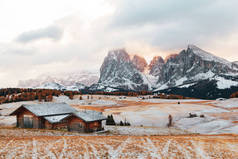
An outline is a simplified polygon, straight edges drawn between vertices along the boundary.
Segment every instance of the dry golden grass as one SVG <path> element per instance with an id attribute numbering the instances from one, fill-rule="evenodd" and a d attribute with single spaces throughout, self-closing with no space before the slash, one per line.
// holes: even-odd
<path id="1" fill-rule="evenodd" d="M 238 158 L 238 135 L 191 135 L 169 136 L 42 136 L 20 137 L 13 137 L 15 136 L 8 137 L 6 136 L 0 136 L 0 158 L 73 158 L 71 159 L 80 158 L 131 158 L 166 158 L 164 159 L 173 158 L 197 158 L 201 159 L 206 158 L 212 158 L 216 159 L 223 158 Z M 19 133 L 16 128 L 16 133 Z"/>

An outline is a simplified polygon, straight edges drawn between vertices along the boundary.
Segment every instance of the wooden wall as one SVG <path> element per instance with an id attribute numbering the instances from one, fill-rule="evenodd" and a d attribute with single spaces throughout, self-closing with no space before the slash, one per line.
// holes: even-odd
<path id="1" fill-rule="evenodd" d="M 32 128 L 42 128 L 42 121 L 41 117 L 38 117 L 36 116 L 32 113 L 26 109 L 24 108 L 22 108 L 18 114 L 17 117 L 17 126 L 21 128 L 29 128 L 25 125 L 24 124 L 24 116 L 27 117 L 32 118 Z"/>
<path id="2" fill-rule="evenodd" d="M 68 131 L 86 132 L 84 131 L 86 131 L 86 126 L 87 126 L 85 122 L 82 120 L 74 116 L 70 117 L 68 119 Z"/>
<path id="3" fill-rule="evenodd" d="M 87 122 L 86 122 L 81 119 L 74 116 L 71 117 L 67 119 L 69 119 L 68 122 L 68 131 L 86 132 L 92 132 L 97 131 L 102 129 L 101 121 Z"/>
<path id="4" fill-rule="evenodd" d="M 95 121 L 93 122 L 87 123 L 88 125 L 89 132 L 94 131 L 98 131 L 102 129 L 102 126 L 101 121 Z"/>
<path id="5" fill-rule="evenodd" d="M 46 120 L 45 119 L 45 124 L 44 124 L 46 129 L 53 129 L 53 124 L 52 124 Z"/>

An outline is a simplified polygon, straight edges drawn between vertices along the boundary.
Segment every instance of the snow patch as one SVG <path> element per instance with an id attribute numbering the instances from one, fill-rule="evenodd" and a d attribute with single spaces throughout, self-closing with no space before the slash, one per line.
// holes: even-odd
<path id="1" fill-rule="evenodd" d="M 222 89 L 231 88 L 231 86 L 238 86 L 238 81 L 236 81 L 228 80 L 222 77 L 215 77 L 215 78 L 217 81 L 217 88 Z"/>
<path id="2" fill-rule="evenodd" d="M 216 101 L 210 103 L 212 104 L 220 107 L 229 108 L 238 108 L 238 98 L 233 98 L 229 99 L 221 101 Z"/>

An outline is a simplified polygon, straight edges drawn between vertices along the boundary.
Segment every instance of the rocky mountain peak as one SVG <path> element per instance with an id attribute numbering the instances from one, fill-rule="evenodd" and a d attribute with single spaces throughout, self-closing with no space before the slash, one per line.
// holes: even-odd
<path id="1" fill-rule="evenodd" d="M 158 76 L 160 72 L 162 69 L 162 67 L 164 64 L 165 63 L 163 58 L 161 56 L 157 56 L 153 58 L 149 65 L 149 70 L 150 70 L 149 74 L 154 76 Z"/>
<path id="2" fill-rule="evenodd" d="M 165 64 L 168 60 L 173 59 L 179 55 L 177 54 L 171 54 L 167 56 L 164 61 L 165 61 Z"/>
<path id="3" fill-rule="evenodd" d="M 117 49 L 109 51 L 107 58 L 111 60 L 121 61 L 125 62 L 129 62 L 130 61 L 130 57 L 128 53 L 127 53 L 125 49 Z"/>
<path id="4" fill-rule="evenodd" d="M 164 64 L 165 63 L 163 58 L 160 56 L 157 56 L 153 57 L 153 58 L 150 63 L 149 65 L 149 69 L 150 68 L 157 64 Z"/>
<path id="5" fill-rule="evenodd" d="M 166 62 L 163 67 L 160 74 L 158 75 L 159 77 L 158 83 L 160 83 L 161 90 L 162 89 L 174 87 L 178 87 L 178 86 L 190 83 L 195 83 L 201 80 L 213 79 L 216 80 L 215 78 L 221 77 L 222 80 L 222 78 L 226 78 L 232 81 L 233 78 L 226 76 L 228 74 L 233 74 L 237 73 L 238 67 L 230 62 L 215 55 L 205 51 L 201 49 L 194 45 L 188 45 L 188 48 L 186 50 L 182 50 L 178 55 L 173 56 L 173 55 L 166 58 Z"/>
<path id="6" fill-rule="evenodd" d="M 202 60 L 206 61 L 210 61 L 211 63 L 211 61 L 226 65 L 231 68 L 232 64 L 231 62 L 227 61 L 227 60 L 214 55 L 214 54 L 208 52 L 203 50 L 198 47 L 194 45 L 190 45 L 192 44 L 188 45 L 187 52 L 188 53 L 193 53 L 197 56 L 199 56 Z"/>
<path id="7" fill-rule="evenodd" d="M 189 49 L 196 50 L 202 50 L 200 48 L 193 44 L 188 44 L 187 48 Z"/>
<path id="8" fill-rule="evenodd" d="M 137 69 L 141 72 L 145 72 L 144 71 L 148 64 L 147 63 L 145 59 L 144 58 L 137 55 L 134 55 L 132 59 L 132 62 Z"/>
<path id="9" fill-rule="evenodd" d="M 141 72 L 141 70 L 143 70 L 145 66 L 143 65 L 147 65 L 146 61 L 142 58 L 138 56 L 134 56 L 134 57 L 131 61 L 129 54 L 123 49 L 119 49 L 117 50 L 109 51 L 108 55 L 105 58 L 103 63 L 100 69 L 100 77 L 99 81 L 97 85 L 94 85 L 95 89 L 103 88 L 107 87 L 123 89 L 132 90 L 148 90 L 150 87 L 149 83 Z"/>

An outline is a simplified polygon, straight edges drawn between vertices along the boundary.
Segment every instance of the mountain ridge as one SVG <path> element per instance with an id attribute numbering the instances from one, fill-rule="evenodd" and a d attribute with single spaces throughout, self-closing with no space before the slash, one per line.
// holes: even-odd
<path id="1" fill-rule="evenodd" d="M 224 89 L 228 89 L 232 87 L 238 87 L 238 65 L 235 63 L 214 55 L 213 54 L 203 50 L 194 45 L 188 45 L 188 47 L 177 54 L 172 54 L 168 56 L 164 59 L 158 56 L 153 58 L 151 62 L 147 66 L 143 63 L 140 65 L 140 60 L 135 60 L 138 62 L 131 62 L 135 56 L 131 60 L 128 53 L 124 50 L 123 50 L 127 55 L 126 62 L 131 63 L 129 64 L 134 66 L 131 73 L 135 72 L 142 75 L 140 76 L 143 77 L 139 79 L 141 83 L 146 83 L 152 87 L 143 87 L 144 90 L 158 92 L 172 88 L 178 88 L 182 89 L 185 88 L 189 88 L 195 85 L 197 86 L 201 81 L 204 85 L 205 81 L 212 81 L 215 86 L 214 90 L 215 89 L 221 90 Z M 121 85 L 125 84 L 122 82 L 118 84 L 116 80 L 111 86 L 110 84 L 104 85 L 104 83 L 113 79 L 116 72 L 121 69 L 125 69 L 125 66 L 121 60 L 120 62 L 122 62 L 116 70 L 111 70 L 109 78 L 105 79 L 105 81 L 102 80 L 99 82 L 103 91 L 103 85 L 107 87 L 107 89 L 112 86 L 113 90 L 119 90 Z M 111 67 L 109 63 L 103 63 L 101 70 Z M 99 78 L 104 79 L 105 74 L 101 73 Z M 145 69 L 149 69 L 148 74 L 145 74 Z M 124 78 L 123 75 L 117 78 L 119 80 Z M 143 67 L 141 68 L 135 67 L 139 65 Z M 127 90 L 133 90 L 138 91 L 138 89 L 132 89 Z M 95 87 L 91 90 L 96 90 L 97 88 Z M 116 52 L 120 52 L 120 50 L 116 50 Z M 212 90 L 207 90 L 208 93 Z M 142 57 L 139 58 L 142 59 Z"/>
<path id="2" fill-rule="evenodd" d="M 102 64 L 100 70 L 100 76 L 97 82 L 92 83 L 92 85 L 87 85 L 90 91 L 109 91 L 107 92 L 116 91 L 140 91 L 144 90 L 148 91 L 159 92 L 178 93 L 179 89 L 184 95 L 184 90 L 190 91 L 194 89 L 199 90 L 199 86 L 204 87 L 206 82 L 207 84 L 212 83 L 213 89 L 222 94 L 221 91 L 231 89 L 235 90 L 237 86 L 237 92 L 238 90 L 238 66 L 237 62 L 229 62 L 228 60 L 221 58 L 201 49 L 198 47 L 191 44 L 177 54 L 171 54 L 164 59 L 159 56 L 155 56 L 148 64 L 144 58 L 138 55 L 131 56 L 125 49 L 117 49 L 109 51 Z M 45 80 L 48 82 L 55 82 L 69 87 L 74 84 L 65 82 L 64 84 L 57 81 Z M 202 92 L 213 93 L 212 90 L 208 90 L 208 88 L 204 88 Z M 175 90 L 175 92 L 171 92 L 171 90 Z M 76 84 L 76 81 L 72 83 Z"/>

